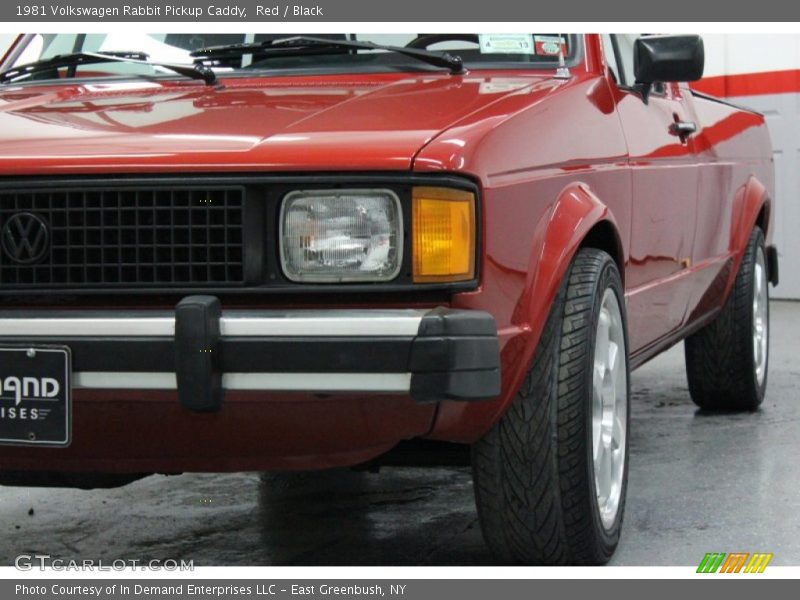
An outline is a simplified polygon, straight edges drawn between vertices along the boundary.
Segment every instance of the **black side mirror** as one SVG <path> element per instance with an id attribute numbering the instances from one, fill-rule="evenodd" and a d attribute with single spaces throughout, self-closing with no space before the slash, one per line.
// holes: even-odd
<path id="1" fill-rule="evenodd" d="M 701 37 L 697 35 L 660 35 L 642 37 L 635 40 L 634 47 L 634 70 L 636 86 L 641 92 L 645 101 L 653 84 L 657 82 L 673 82 L 696 81 L 702 77 L 704 68 L 704 45 Z"/>

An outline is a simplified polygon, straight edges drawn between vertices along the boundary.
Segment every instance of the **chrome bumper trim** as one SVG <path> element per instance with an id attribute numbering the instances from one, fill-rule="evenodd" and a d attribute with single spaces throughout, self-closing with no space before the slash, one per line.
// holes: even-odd
<path id="1" fill-rule="evenodd" d="M 411 373 L 223 373 L 222 378 L 222 387 L 227 390 L 252 391 L 302 392 L 311 390 L 315 393 L 372 392 L 401 394 L 410 392 Z M 116 373 L 106 372 L 79 372 L 73 374 L 73 388 L 78 389 L 98 389 L 173 390 L 177 389 L 176 373 L 163 372 L 153 373 L 125 372 Z"/>
<path id="2" fill-rule="evenodd" d="M 286 337 L 291 336 L 314 337 L 339 336 L 416 336 L 423 317 L 427 311 L 410 309 L 384 310 L 365 310 L 313 310 L 279 311 L 224 311 L 220 320 L 220 335 L 224 337 Z M 32 316 L 33 311 L 29 311 L 25 317 L 13 316 L 5 311 L 0 313 L 0 336 L 19 336 L 42 337 L 63 336 L 86 337 L 144 337 L 175 336 L 175 315 L 163 314 L 158 317 L 144 311 L 119 317 L 108 316 L 108 312 L 87 312 L 75 317 L 66 313 L 43 312 L 41 316 Z"/>

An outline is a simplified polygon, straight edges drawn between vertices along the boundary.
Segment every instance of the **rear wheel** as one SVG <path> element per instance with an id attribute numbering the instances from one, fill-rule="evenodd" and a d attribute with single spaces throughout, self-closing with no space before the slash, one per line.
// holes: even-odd
<path id="1" fill-rule="evenodd" d="M 711 323 L 685 340 L 685 354 L 689 389 L 693 401 L 703 409 L 718 410 L 756 410 L 763 401 L 766 390 L 769 352 L 769 297 L 764 234 L 757 226 L 752 233 L 731 292 L 719 316 Z"/>
<path id="2" fill-rule="evenodd" d="M 476 502 L 486 542 L 503 562 L 529 564 L 602 564 L 608 561 L 618 544 L 625 503 L 628 461 L 629 394 L 626 326 L 623 290 L 619 273 L 613 259 L 601 250 L 581 249 L 576 256 L 554 302 L 532 365 L 522 386 L 505 416 L 472 448 Z"/>

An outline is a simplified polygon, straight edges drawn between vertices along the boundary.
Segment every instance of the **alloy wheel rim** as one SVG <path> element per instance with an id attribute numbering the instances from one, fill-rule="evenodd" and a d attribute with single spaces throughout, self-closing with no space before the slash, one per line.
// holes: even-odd
<path id="1" fill-rule="evenodd" d="M 766 276 L 766 263 L 763 249 L 758 248 L 754 268 L 753 321 L 753 346 L 755 373 L 758 385 L 762 385 L 765 377 L 768 352 L 769 324 L 768 313 L 768 290 Z"/>
<path id="2" fill-rule="evenodd" d="M 610 288 L 604 294 L 600 309 L 595 340 L 593 371 L 592 402 L 592 454 L 596 496 L 602 524 L 606 530 L 610 530 L 616 519 L 620 504 L 626 456 L 627 432 L 627 384 L 626 351 L 623 320 L 619 302 L 616 295 Z"/>

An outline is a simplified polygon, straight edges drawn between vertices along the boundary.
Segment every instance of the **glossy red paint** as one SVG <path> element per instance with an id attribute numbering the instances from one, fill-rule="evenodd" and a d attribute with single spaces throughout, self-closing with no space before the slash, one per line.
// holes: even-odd
<path id="1" fill-rule="evenodd" d="M 218 416 L 186 414 L 171 395 L 151 393 L 80 394 L 75 397 L 75 443 L 67 450 L 3 449 L 0 468 L 47 468 L 113 470 L 293 469 L 353 464 L 375 456 L 405 438 L 421 436 L 470 444 L 482 436 L 506 410 L 525 376 L 561 277 L 587 236 L 615 255 L 625 282 L 632 364 L 638 365 L 681 338 L 681 334 L 719 309 L 733 280 L 750 229 L 774 193 L 771 153 L 763 117 L 693 95 L 686 85 L 672 85 L 645 105 L 636 93 L 618 87 L 605 68 L 599 35 L 585 36 L 585 59 L 571 70 L 570 79 L 555 79 L 552 72 L 478 71 L 460 75 L 411 73 L 231 79 L 219 90 L 186 81 L 34 85 L 1 89 L 0 101 L 0 175 L 109 174 L 121 173 L 297 171 L 450 173 L 466 176 L 480 184 L 482 207 L 481 282 L 477 290 L 452 296 L 451 306 L 492 312 L 498 325 L 504 381 L 501 396 L 494 401 L 420 407 L 403 398 L 306 397 L 268 394 L 230 395 Z M 698 134 L 683 142 L 669 130 L 675 119 L 696 121 Z M 767 209 L 767 238 L 771 240 L 773 211 Z M 281 299 L 257 299 L 259 306 L 282 304 Z M 148 450 L 132 431 L 147 431 Z"/>
<path id="2" fill-rule="evenodd" d="M 362 170 L 409 171 L 416 152 L 440 133 L 469 114 L 491 106 L 521 88 L 533 87 L 542 77 L 517 77 L 511 87 L 491 86 L 492 75 L 453 77 L 441 74 L 417 76 L 402 73 L 316 77 L 226 79 L 223 90 L 184 80 L 161 84 L 138 80 L 124 84 L 65 84 L 4 88 L 0 94 L 0 122 L 5 150 L 0 157 L 0 174 L 47 174 L 212 171 L 322 171 Z"/>
<path id="3" fill-rule="evenodd" d="M 68 448 L 3 448 L 0 463 L 2 469 L 115 472 L 152 472 L 270 470 L 297 470 L 340 467 L 364 462 L 390 449 L 401 438 L 415 437 L 427 433 L 435 411 L 434 405 L 419 405 L 407 398 L 395 396 L 342 396 L 318 397 L 300 394 L 226 393 L 224 409 L 216 413 L 194 413 L 181 408 L 175 392 L 164 392 L 76 390 L 73 399 L 73 442 Z"/>

